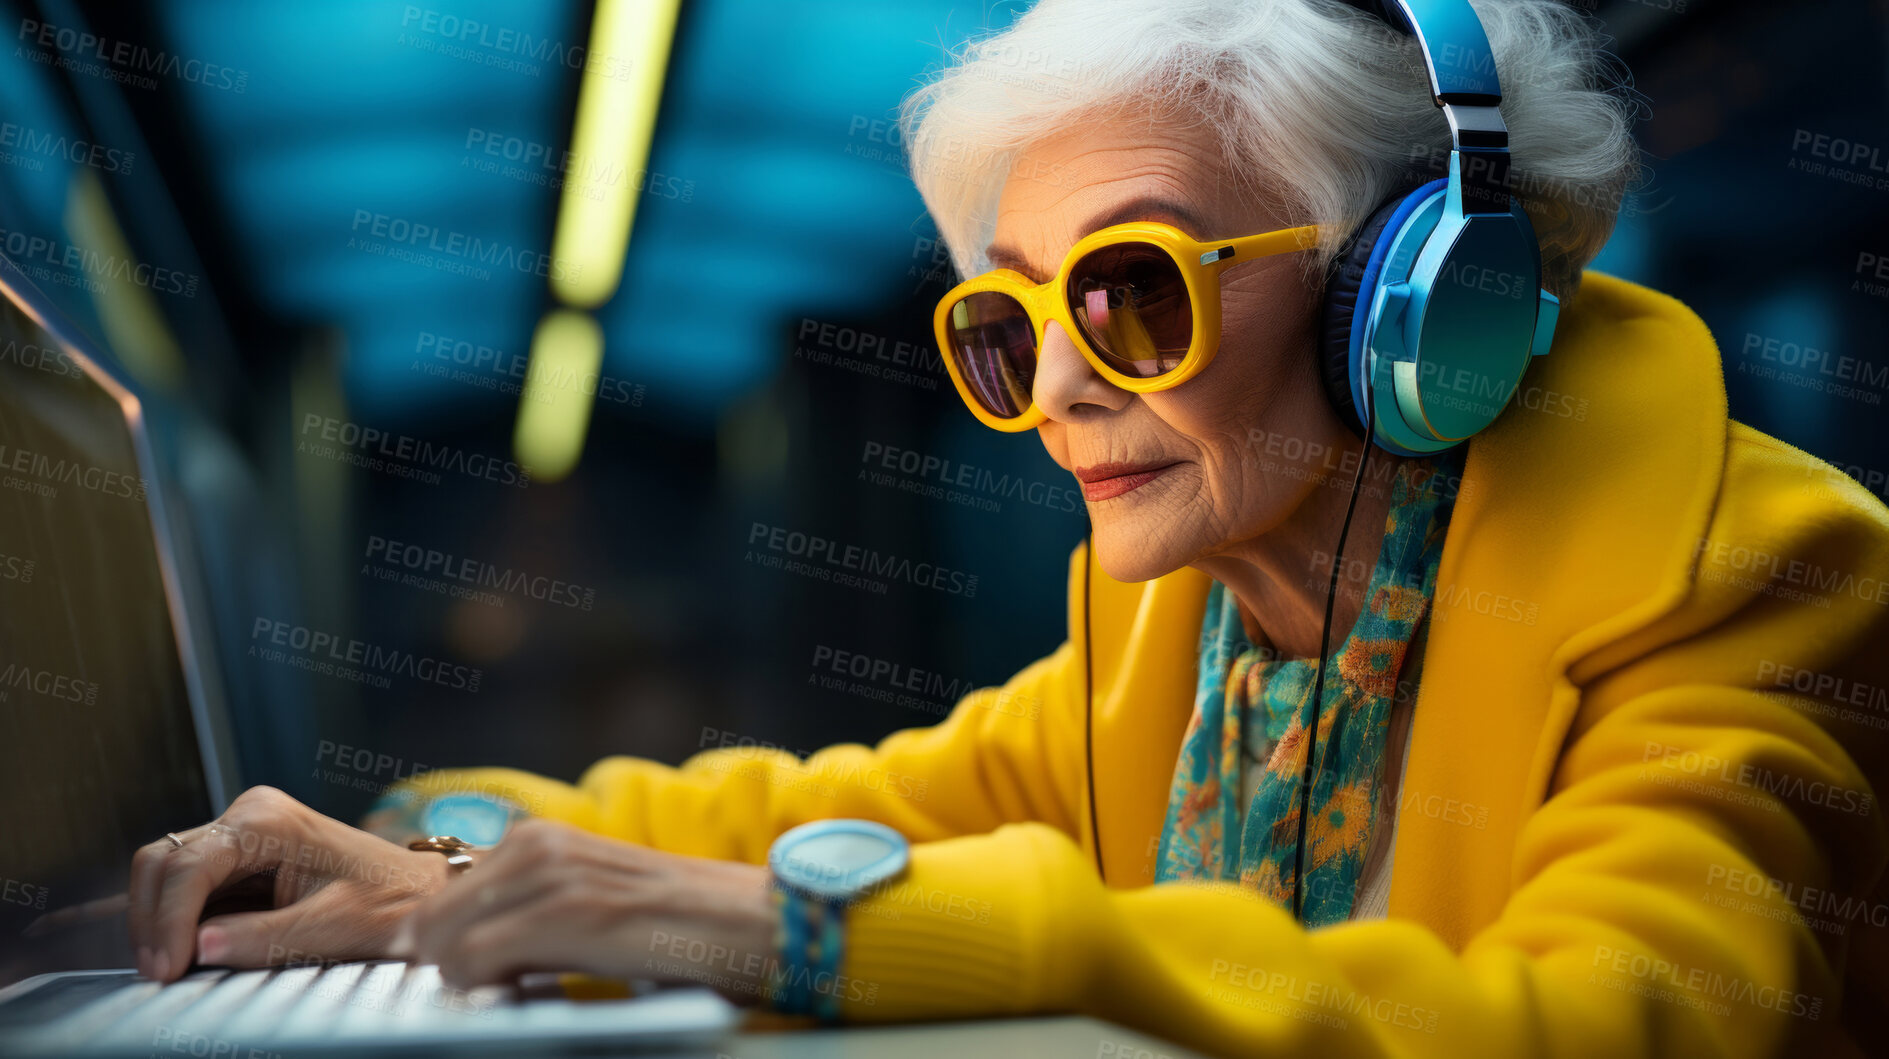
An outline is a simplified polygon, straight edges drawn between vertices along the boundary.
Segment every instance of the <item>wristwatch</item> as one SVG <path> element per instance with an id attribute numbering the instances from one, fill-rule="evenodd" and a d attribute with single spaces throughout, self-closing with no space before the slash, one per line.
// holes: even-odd
<path id="1" fill-rule="evenodd" d="M 428 802 L 420 816 L 418 830 L 424 835 L 458 836 L 474 846 L 489 847 L 497 844 L 513 822 L 527 815 L 520 806 L 506 798 L 475 793 L 455 793 L 438 796 Z"/>
<path id="2" fill-rule="evenodd" d="M 841 993 L 849 993 L 839 974 L 844 937 L 844 914 L 848 906 L 904 871 L 910 858 L 909 842 L 894 829 L 869 820 L 841 819 L 816 821 L 787 830 L 771 845 L 768 862 L 775 885 L 775 900 L 779 914 L 775 948 L 782 965 L 781 984 L 771 997 L 777 1008 L 791 1014 L 812 1014 L 827 1022 L 837 1021 Z"/>
<path id="3" fill-rule="evenodd" d="M 475 845 L 457 837 L 449 835 L 438 835 L 412 841 L 408 845 L 409 850 L 438 852 L 445 855 L 450 871 L 454 874 L 464 873 L 474 861 L 470 851 L 477 849 Z"/>
<path id="4" fill-rule="evenodd" d="M 770 848 L 768 864 L 776 882 L 813 900 L 849 903 L 873 887 L 899 875 L 909 860 L 909 842 L 893 828 L 872 821 L 853 819 L 818 820 L 792 828 L 779 836 Z"/>

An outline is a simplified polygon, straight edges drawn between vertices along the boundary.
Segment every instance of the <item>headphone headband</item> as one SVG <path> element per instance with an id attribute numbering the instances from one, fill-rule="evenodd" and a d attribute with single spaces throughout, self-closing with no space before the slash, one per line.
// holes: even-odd
<path id="1" fill-rule="evenodd" d="M 1508 213 L 1508 134 L 1499 110 L 1502 95 L 1492 51 L 1482 24 L 1467 0 L 1341 0 L 1349 6 L 1373 16 L 1397 32 L 1416 37 L 1421 48 L 1435 104 L 1443 110 L 1451 132 L 1452 146 L 1464 157 L 1462 177 L 1465 213 Z"/>

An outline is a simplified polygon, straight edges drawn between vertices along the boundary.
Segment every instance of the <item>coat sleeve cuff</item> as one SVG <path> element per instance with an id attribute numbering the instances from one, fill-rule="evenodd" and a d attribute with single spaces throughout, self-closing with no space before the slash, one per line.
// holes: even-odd
<path id="1" fill-rule="evenodd" d="M 1068 837 L 1042 824 L 1018 824 L 986 834 L 915 845 L 908 872 L 852 905 L 847 911 L 843 975 L 851 980 L 840 994 L 842 1017 L 849 1021 L 887 1021 L 1070 1011 L 1084 988 L 1083 975 L 1093 965 L 1080 932 L 1070 928 L 1101 893 L 1092 868 Z"/>

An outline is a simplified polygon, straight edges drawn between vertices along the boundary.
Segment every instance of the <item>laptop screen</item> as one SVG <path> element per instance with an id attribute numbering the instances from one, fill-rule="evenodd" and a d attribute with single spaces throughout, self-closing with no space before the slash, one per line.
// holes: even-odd
<path id="1" fill-rule="evenodd" d="M 8 298 L 0 295 L 0 985 L 47 970 L 132 965 L 121 914 L 54 931 L 27 928 L 47 912 L 123 892 L 131 854 L 139 845 L 210 818 L 210 802 L 131 423 L 114 393 Z"/>

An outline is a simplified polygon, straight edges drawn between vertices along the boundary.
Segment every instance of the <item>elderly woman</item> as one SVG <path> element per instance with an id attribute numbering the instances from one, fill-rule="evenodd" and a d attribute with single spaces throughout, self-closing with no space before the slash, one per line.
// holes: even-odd
<path id="1" fill-rule="evenodd" d="M 1550 0 L 1435 0 L 1365 12 L 1328 0 L 1042 1 L 1006 32 L 973 45 L 905 108 L 915 176 L 964 276 L 937 315 L 948 367 L 975 416 L 1003 430 L 1031 429 L 1081 484 L 1094 532 L 1070 557 L 1068 641 L 1009 681 L 968 695 L 943 723 L 808 757 L 725 748 L 673 768 L 621 756 L 600 761 L 573 786 L 500 768 L 433 772 L 402 785 L 358 832 L 263 788 L 244 794 L 219 821 L 138 855 L 131 924 L 145 974 L 174 979 L 193 961 L 255 965 L 295 956 L 415 955 L 469 985 L 545 968 L 693 981 L 844 1021 L 1088 1012 L 1222 1054 L 1841 1054 L 1880 1040 L 1885 820 L 1873 796 L 1884 758 L 1889 511 L 1829 466 L 1727 418 L 1719 357 L 1701 321 L 1672 298 L 1583 268 L 1607 237 L 1635 167 L 1627 104 L 1602 88 L 1596 38 L 1578 13 Z M 493 850 L 401 841 L 442 831 L 469 802 L 528 812 Z M 207 900 L 268 872 L 276 908 L 200 919 Z M 796 854 L 780 844 L 820 820 L 853 820 Z"/>

